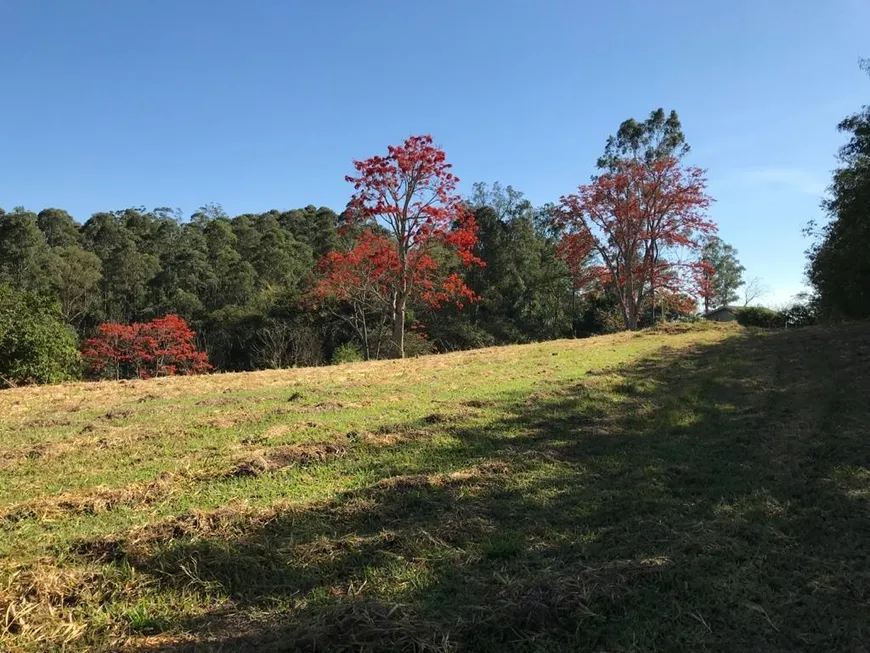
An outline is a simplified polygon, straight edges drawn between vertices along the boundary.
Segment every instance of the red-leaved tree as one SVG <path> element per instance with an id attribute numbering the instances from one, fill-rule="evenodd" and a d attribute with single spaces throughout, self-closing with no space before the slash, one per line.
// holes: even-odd
<path id="1" fill-rule="evenodd" d="M 145 323 L 122 324 L 106 323 L 99 326 L 97 335 L 87 340 L 82 348 L 82 356 L 88 371 L 93 376 L 104 378 L 123 378 L 132 377 L 147 378 L 180 374 L 198 374 L 212 369 L 205 353 L 198 350 L 195 343 L 195 334 L 183 319 L 175 315 L 168 315 Z"/>
<path id="2" fill-rule="evenodd" d="M 462 278 L 444 262 L 451 257 L 466 266 L 484 264 L 472 251 L 477 239 L 477 228 L 473 216 L 456 192 L 458 179 L 452 172 L 443 150 L 434 145 L 430 135 L 409 137 L 400 146 L 389 146 L 387 156 L 376 156 L 354 163 L 358 175 L 346 178 L 356 189 L 345 217 L 358 226 L 385 227 L 388 235 L 371 254 L 357 248 L 369 248 L 372 244 L 361 239 L 344 260 L 334 259 L 331 263 L 344 271 L 340 283 L 335 284 L 337 293 L 348 293 L 347 284 L 373 284 L 387 303 L 392 326 L 392 338 L 397 355 L 404 357 L 405 318 L 408 299 L 414 296 L 433 308 L 451 300 L 460 307 L 476 298 Z M 346 271 L 351 261 L 371 255 L 376 259 L 363 266 L 358 276 Z M 390 243 L 390 255 L 380 246 Z"/>
<path id="3" fill-rule="evenodd" d="M 700 298 L 705 313 L 711 309 L 713 300 L 716 296 L 715 279 L 715 269 L 713 265 L 706 261 L 701 260 L 696 262 L 692 270 L 695 294 Z"/>
<path id="4" fill-rule="evenodd" d="M 334 315 L 345 322 L 354 332 L 362 344 L 364 359 L 378 358 L 386 329 L 387 309 L 391 303 L 391 293 L 398 277 L 398 260 L 395 247 L 389 237 L 366 229 L 361 233 L 352 247 L 346 251 L 332 251 L 319 260 L 317 266 L 318 276 L 312 291 L 312 296 L 315 305 L 331 308 Z"/>
<path id="5" fill-rule="evenodd" d="M 578 193 L 562 196 L 554 218 L 565 233 L 561 248 L 574 260 L 584 260 L 591 249 L 598 263 L 590 270 L 615 290 L 619 300 L 625 327 L 631 330 L 637 329 L 640 316 L 645 308 L 654 307 L 658 298 L 684 296 L 691 286 L 694 254 L 700 247 L 699 238 L 715 231 L 715 226 L 705 215 L 713 199 L 706 193 L 706 180 L 702 169 L 682 166 L 676 157 L 665 156 L 648 161 L 637 157 L 612 163 L 609 170 L 590 183 L 579 187 Z"/>

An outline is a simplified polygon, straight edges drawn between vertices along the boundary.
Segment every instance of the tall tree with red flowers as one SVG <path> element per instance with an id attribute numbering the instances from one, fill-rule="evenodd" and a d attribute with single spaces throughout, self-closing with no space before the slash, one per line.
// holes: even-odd
<path id="1" fill-rule="evenodd" d="M 604 156 L 598 162 L 603 172 L 587 184 L 580 186 L 577 193 L 563 196 L 555 212 L 555 220 L 564 231 L 563 250 L 582 249 L 571 257 L 580 260 L 591 245 L 606 283 L 615 289 L 619 301 L 625 326 L 629 330 L 637 329 L 643 309 L 654 308 L 657 299 L 685 294 L 694 279 L 692 274 L 702 237 L 715 231 L 715 224 L 707 218 L 706 212 L 713 200 L 706 192 L 706 180 L 704 170 L 681 164 L 681 158 L 688 150 L 675 112 L 666 117 L 662 110 L 657 110 L 645 122 L 625 121 L 616 136 L 609 138 Z"/>
<path id="2" fill-rule="evenodd" d="M 460 275 L 445 265 L 445 252 L 466 266 L 484 264 L 473 252 L 477 231 L 473 216 L 455 190 L 459 179 L 453 173 L 443 150 L 435 146 L 430 135 L 408 137 L 401 145 L 389 146 L 387 155 L 354 162 L 357 175 L 345 177 L 356 189 L 345 217 L 358 226 L 381 226 L 387 229 L 394 256 L 386 258 L 379 277 L 386 284 L 392 328 L 392 338 L 397 355 L 404 357 L 405 316 L 409 298 L 414 295 L 430 306 L 438 306 L 451 300 L 460 306 L 474 299 L 474 295 Z"/>

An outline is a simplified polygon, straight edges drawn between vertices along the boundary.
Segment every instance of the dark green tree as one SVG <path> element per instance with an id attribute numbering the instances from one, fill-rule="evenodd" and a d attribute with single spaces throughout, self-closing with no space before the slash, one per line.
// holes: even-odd
<path id="1" fill-rule="evenodd" d="M 704 274 L 704 280 L 707 291 L 702 294 L 703 307 L 705 312 L 713 308 L 730 304 L 738 300 L 739 296 L 737 289 L 744 284 L 742 276 L 745 269 L 739 262 L 737 258 L 737 252 L 733 247 L 716 236 L 711 236 L 706 239 L 701 252 L 701 262 L 706 263 Z"/>
<path id="2" fill-rule="evenodd" d="M 0 214 L 0 283 L 5 282 L 17 289 L 40 292 L 46 292 L 55 273 L 52 267 L 53 259 L 44 234 L 39 228 L 36 214 L 26 210 L 22 207 L 16 207 L 12 212 Z"/>
<path id="3" fill-rule="evenodd" d="M 281 213 L 278 219 L 282 227 L 292 234 L 295 239 L 306 244 L 312 249 L 316 260 L 338 247 L 336 228 L 339 217 L 335 212 L 326 207 L 317 208 L 311 204 L 305 207 Z"/>
<path id="4" fill-rule="evenodd" d="M 48 208 L 39 212 L 37 216 L 37 225 L 44 235 L 49 246 L 54 247 L 63 247 L 71 245 L 77 245 L 81 243 L 80 227 L 65 210 L 54 208 Z"/>
<path id="5" fill-rule="evenodd" d="M 522 193 L 509 186 L 504 187 L 497 182 L 491 185 L 476 183 L 468 204 L 474 211 L 479 230 L 475 254 L 487 262 L 485 267 L 468 270 L 468 284 L 482 299 L 466 310 L 474 322 L 499 342 L 522 342 L 570 335 L 571 309 L 571 286 L 567 267 L 555 255 L 555 237 L 539 228 L 548 222 L 539 218 L 542 210 L 536 210 Z"/>
<path id="6" fill-rule="evenodd" d="M 257 277 L 256 272 L 250 262 L 244 259 L 238 250 L 238 238 L 235 232 L 233 223 L 227 219 L 220 218 L 210 221 L 202 230 L 205 239 L 208 263 L 212 271 L 210 282 L 204 290 L 203 299 L 207 308 L 213 310 L 229 305 L 241 305 L 247 302 L 254 293 Z"/>
<path id="7" fill-rule="evenodd" d="M 160 271 L 160 261 L 157 255 L 140 250 L 139 245 L 152 249 L 147 243 L 148 235 L 155 233 L 147 218 L 134 209 L 120 212 L 95 214 L 83 225 L 82 232 L 86 247 L 101 259 L 103 278 L 101 283 L 102 307 L 103 318 L 109 321 L 128 323 L 134 321 L 141 321 L 151 317 L 149 302 L 152 298 L 149 283 Z"/>
<path id="8" fill-rule="evenodd" d="M 640 122 L 632 118 L 625 120 L 620 126 L 616 134 L 608 137 L 603 155 L 598 159 L 597 165 L 599 169 L 613 169 L 619 165 L 620 161 L 628 160 L 651 162 L 669 156 L 681 158 L 691 150 L 686 141 L 678 115 L 673 109 L 668 115 L 660 108 L 651 112 L 645 121 Z"/>
<path id="9" fill-rule="evenodd" d="M 51 290 L 60 303 L 61 315 L 65 322 L 79 328 L 89 316 L 95 321 L 99 318 L 100 306 L 100 284 L 102 280 L 101 261 L 94 253 L 86 251 L 76 244 L 72 244 L 52 248 L 52 253 L 55 258 L 55 272 L 51 280 Z"/>
<path id="10" fill-rule="evenodd" d="M 817 306 L 824 314 L 851 318 L 870 318 L 870 219 L 870 105 L 866 105 L 859 111 L 839 123 L 839 130 L 849 136 L 848 142 L 838 152 L 839 166 L 834 172 L 828 198 L 822 204 L 830 219 L 824 226 L 810 225 L 807 231 L 816 237 L 816 241 L 809 251 L 808 277 L 817 294 Z M 861 66 L 870 75 L 870 60 L 863 60 Z"/>
<path id="11" fill-rule="evenodd" d="M 0 387 L 32 383 L 55 383 L 77 378 L 79 374 L 79 358 L 75 334 L 62 322 L 59 305 L 55 300 L 24 291 L 17 291 L 0 283 Z"/>
<path id="12" fill-rule="evenodd" d="M 295 239 L 290 232 L 282 228 L 277 218 L 277 212 L 269 212 L 254 217 L 252 223 L 256 236 L 256 245 L 253 250 L 248 249 L 246 259 L 249 260 L 258 274 L 260 286 L 281 286 L 291 288 L 296 288 L 313 267 L 313 258 L 311 248 L 306 244 Z"/>

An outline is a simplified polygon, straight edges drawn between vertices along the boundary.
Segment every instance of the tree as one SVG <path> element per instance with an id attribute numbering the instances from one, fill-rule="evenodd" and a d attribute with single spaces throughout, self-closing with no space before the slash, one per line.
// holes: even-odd
<path id="1" fill-rule="evenodd" d="M 579 193 L 562 197 L 555 211 L 555 224 L 574 242 L 563 245 L 564 254 L 579 248 L 579 255 L 591 247 L 597 259 L 597 271 L 602 283 L 610 286 L 617 295 L 626 329 L 637 329 L 642 312 L 665 298 L 684 297 L 692 282 L 697 261 L 683 259 L 685 254 L 692 254 L 700 248 L 700 239 L 716 230 L 704 213 L 713 200 L 706 192 L 706 178 L 700 168 L 682 165 L 681 158 L 690 151 L 678 116 L 674 110 L 667 115 L 660 107 L 641 123 L 632 118 L 623 122 L 615 135 L 608 138 L 604 153 L 597 163 L 601 174 L 579 188 Z"/>
<path id="2" fill-rule="evenodd" d="M 834 172 L 832 182 L 828 190 L 829 195 L 821 204 L 831 220 L 820 229 L 812 222 L 806 230 L 817 240 L 808 252 L 809 261 L 806 275 L 816 292 L 818 306 L 823 313 L 850 318 L 870 317 L 870 195 L 870 105 L 864 105 L 860 111 L 844 119 L 838 126 L 840 131 L 849 135 L 849 140 L 840 149 L 838 155 L 839 166 Z M 862 60 L 861 67 L 870 75 L 870 60 Z"/>
<path id="3" fill-rule="evenodd" d="M 611 135 L 606 142 L 604 154 L 598 159 L 597 165 L 600 170 L 618 171 L 626 160 L 650 164 L 658 160 L 671 157 L 680 159 L 690 151 L 677 113 L 672 110 L 666 117 L 664 109 L 660 108 L 651 112 L 647 120 L 640 122 L 632 118 L 622 122 L 615 136 Z"/>
<path id="4" fill-rule="evenodd" d="M 469 347 L 494 340 L 503 343 L 550 339 L 568 335 L 570 328 L 568 319 L 572 299 L 570 273 L 563 260 L 556 256 L 556 240 L 540 217 L 547 209 L 535 209 L 522 193 L 509 185 L 505 187 L 497 182 L 491 185 L 475 183 L 468 204 L 474 212 L 479 236 L 473 253 L 486 262 L 486 267 L 473 267 L 468 271 L 467 282 L 479 299 L 466 314 L 472 320 L 463 337 Z M 443 343 L 447 332 L 456 330 L 443 322 L 460 322 L 464 316 L 454 313 L 439 320 L 440 327 L 432 333 L 438 341 Z"/>
<path id="5" fill-rule="evenodd" d="M 431 136 L 411 136 L 401 145 L 389 147 L 387 155 L 353 162 L 358 175 L 345 177 L 354 187 L 355 191 L 345 216 L 350 223 L 376 225 L 381 221 L 390 233 L 397 267 L 390 284 L 390 307 L 393 330 L 393 341 L 397 355 L 403 358 L 406 311 L 409 298 L 414 293 L 426 304 L 437 306 L 449 300 L 462 304 L 473 299 L 473 294 L 458 273 L 450 271 L 444 255 L 450 254 L 466 266 L 483 264 L 472 252 L 476 239 L 476 226 L 472 215 L 455 191 L 458 179 L 452 172 L 443 150 L 433 145 Z"/>
<path id="6" fill-rule="evenodd" d="M 300 365 L 315 365 L 321 361 L 321 344 L 317 334 L 308 326 L 282 319 L 269 318 L 262 327 L 257 330 L 256 339 L 252 348 L 257 362 L 262 366 L 272 369 L 278 369 Z"/>
<path id="7" fill-rule="evenodd" d="M 103 277 L 101 284 L 104 317 L 121 322 L 128 322 L 147 314 L 151 296 L 149 284 L 161 270 L 159 256 L 146 250 L 157 250 L 150 242 L 156 231 L 152 228 L 150 217 L 133 209 L 119 212 L 94 214 L 82 227 L 83 239 L 88 250 L 94 252 L 101 260 Z"/>
<path id="8" fill-rule="evenodd" d="M 65 210 L 54 208 L 48 208 L 39 212 L 37 216 L 37 225 L 44 235 L 49 246 L 53 247 L 62 247 L 79 244 L 81 239 L 79 230 L 79 226 Z"/>
<path id="9" fill-rule="evenodd" d="M 763 297 L 769 293 L 769 289 L 759 277 L 754 277 L 744 284 L 743 291 L 743 307 L 749 306 L 753 302 Z"/>
<path id="10" fill-rule="evenodd" d="M 737 252 L 730 244 L 726 243 L 716 236 L 709 236 L 704 243 L 701 251 L 700 264 L 696 268 L 696 277 L 697 291 L 702 300 L 703 310 L 707 312 L 713 308 L 730 304 L 738 300 L 739 296 L 737 289 L 744 284 L 742 277 L 745 268 L 738 263 Z"/>
<path id="11" fill-rule="evenodd" d="M 208 310 L 216 310 L 228 305 L 240 305 L 253 295 L 257 280 L 256 272 L 250 262 L 244 259 L 237 249 L 238 238 L 234 231 L 232 222 L 227 219 L 215 219 L 206 224 L 203 231 L 205 237 L 208 262 L 213 274 L 209 282 L 203 290 L 203 299 Z"/>
<path id="12" fill-rule="evenodd" d="M 61 321 L 60 308 L 56 301 L 28 292 L 14 290 L 0 283 L 0 387 L 11 386 L 28 383 L 56 383 L 77 378 L 79 373 L 79 360 L 75 334 Z"/>
<path id="13" fill-rule="evenodd" d="M 516 190 L 510 185 L 504 187 L 497 181 L 490 186 L 483 182 L 476 182 L 473 186 L 472 194 L 468 201 L 469 206 L 473 209 L 488 207 L 494 211 L 500 221 L 508 222 L 525 217 L 530 217 L 533 212 L 533 208 L 522 192 Z"/>
<path id="14" fill-rule="evenodd" d="M 348 251 L 332 251 L 318 262 L 318 275 L 312 293 L 315 306 L 321 306 L 350 327 L 362 345 L 362 352 L 365 360 L 379 357 L 388 315 L 385 309 L 390 303 L 390 296 L 399 272 L 395 246 L 386 235 L 365 230 Z"/>
<path id="15" fill-rule="evenodd" d="M 119 378 L 134 376 L 145 378 L 183 374 L 196 374 L 208 371 L 211 367 L 204 352 L 198 351 L 195 342 L 195 334 L 184 320 L 173 314 L 147 322 L 130 324 L 106 323 L 99 326 L 97 335 L 87 340 L 81 353 L 90 374 L 97 377 Z"/>
<path id="16" fill-rule="evenodd" d="M 587 249 L 595 252 L 598 259 L 597 271 L 604 282 L 612 285 L 618 297 L 625 327 L 630 330 L 636 329 L 644 306 L 654 305 L 658 293 L 681 293 L 687 284 L 686 273 L 692 266 L 679 258 L 684 252 L 700 249 L 699 238 L 712 232 L 716 228 L 706 217 L 706 211 L 712 200 L 706 193 L 706 181 L 702 169 L 682 166 L 676 157 L 668 156 L 650 161 L 636 159 L 624 160 L 589 184 L 580 187 L 578 193 L 561 197 L 556 219 L 567 230 L 563 249 L 578 251 L 578 260 Z"/>
<path id="17" fill-rule="evenodd" d="M 99 290 L 102 277 L 100 260 L 94 253 L 86 251 L 76 244 L 72 244 L 52 248 L 52 252 L 56 258 L 55 267 L 57 272 L 52 279 L 52 290 L 60 302 L 62 318 L 66 323 L 79 326 L 87 315 L 98 310 L 100 292 Z"/>
<path id="18" fill-rule="evenodd" d="M 320 258 L 337 247 L 337 241 L 336 226 L 340 217 L 333 211 L 326 207 L 315 208 L 312 204 L 301 209 L 296 209 L 281 213 L 278 219 L 284 229 L 290 232 L 296 240 L 306 243 L 313 251 L 316 257 Z"/>
<path id="19" fill-rule="evenodd" d="M 50 269 L 52 261 L 50 250 L 44 235 L 40 230 L 37 223 L 37 216 L 21 207 L 16 207 L 12 212 L 0 214 L 0 282 L 4 282 L 18 289 L 39 292 L 44 292 L 54 271 Z"/>

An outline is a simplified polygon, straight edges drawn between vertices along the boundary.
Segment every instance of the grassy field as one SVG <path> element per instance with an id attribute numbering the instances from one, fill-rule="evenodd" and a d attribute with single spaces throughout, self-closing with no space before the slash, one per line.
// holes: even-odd
<path id="1" fill-rule="evenodd" d="M 326 368 L 20 389 L 0 392 L 0 651 L 284 651 L 668 651 L 869 651 L 870 625 L 870 324 L 761 333 L 706 323 L 701 326 Z"/>

